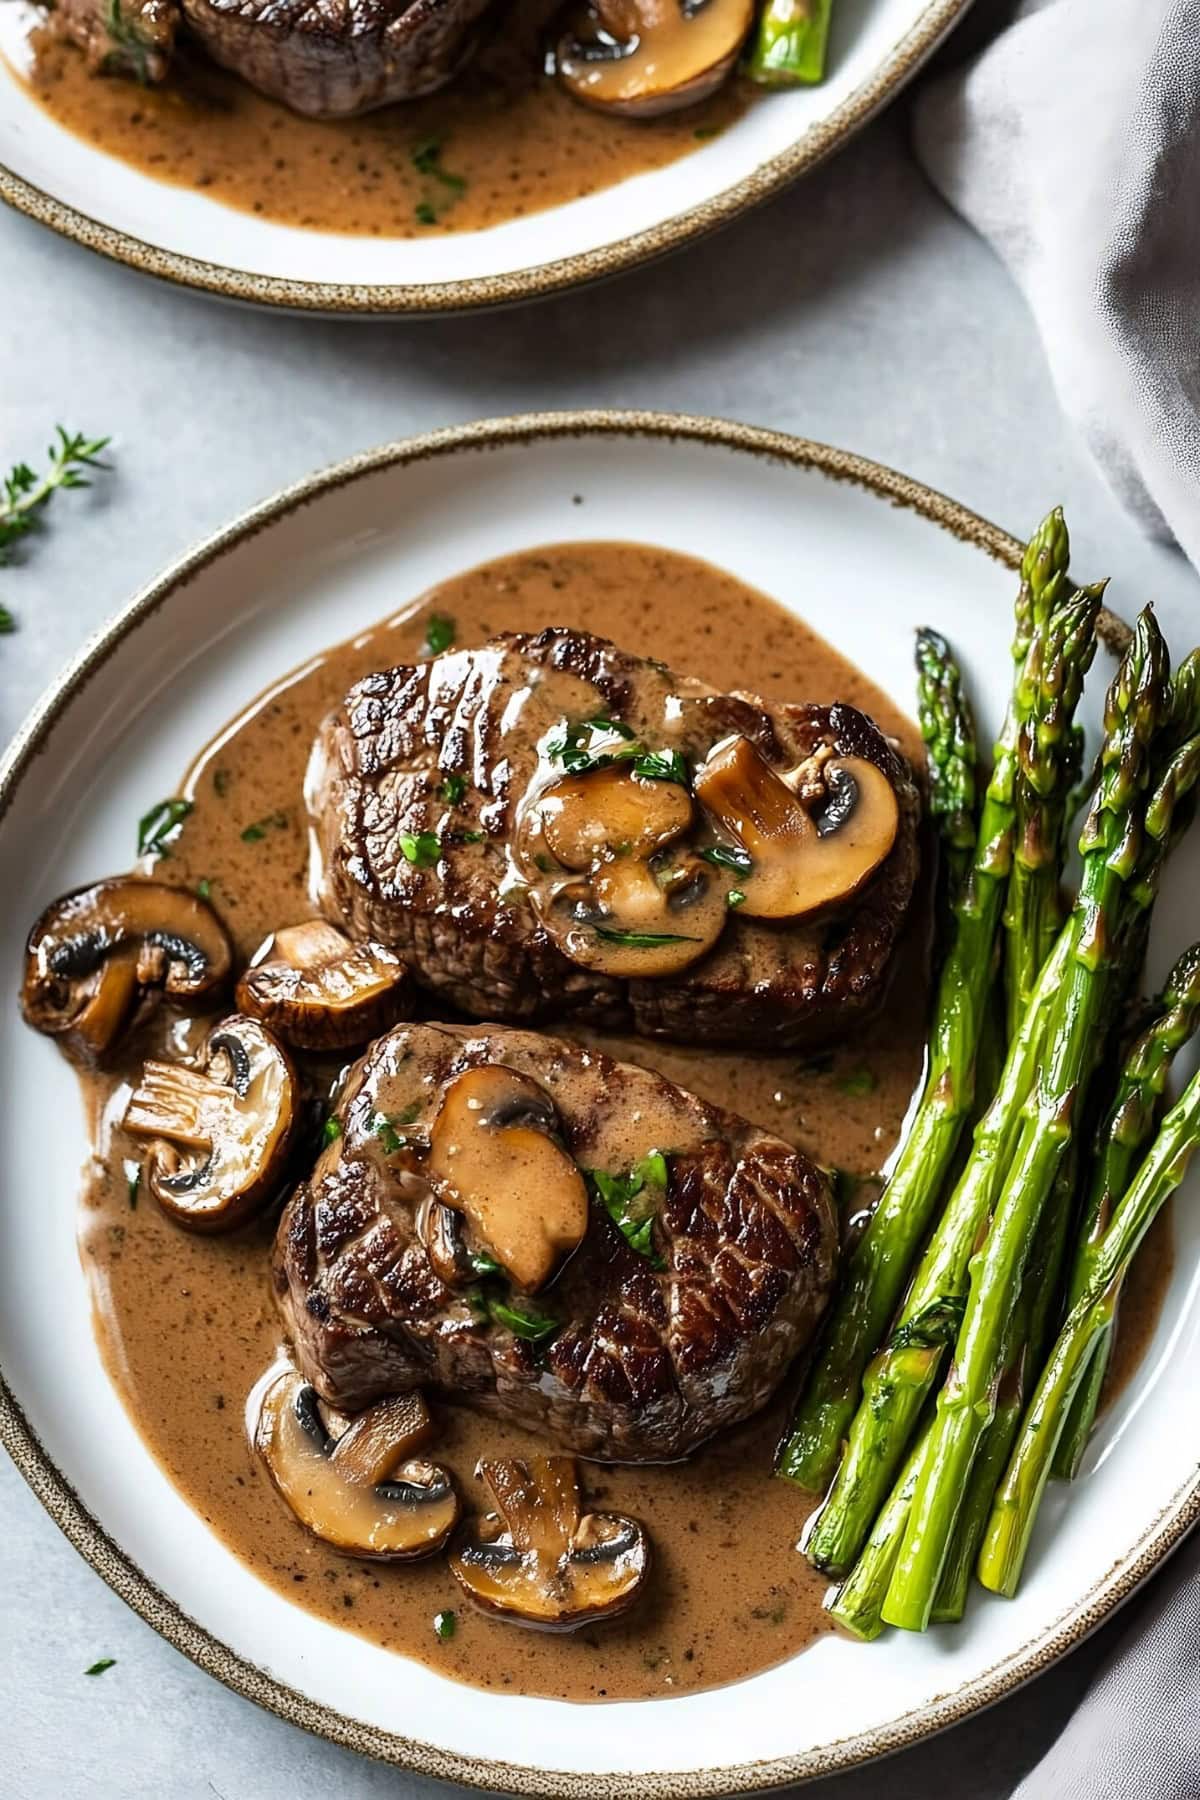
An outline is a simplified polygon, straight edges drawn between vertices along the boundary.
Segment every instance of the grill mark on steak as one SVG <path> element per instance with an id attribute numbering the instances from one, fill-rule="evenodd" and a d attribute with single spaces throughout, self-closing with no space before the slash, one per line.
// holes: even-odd
<path id="1" fill-rule="evenodd" d="M 568 1044 L 519 1031 L 425 1024 L 400 1026 L 376 1043 L 352 1074 L 338 1110 L 341 1132 L 291 1199 L 279 1224 L 274 1259 L 275 1291 L 302 1370 L 328 1403 L 353 1411 L 386 1394 L 425 1385 L 554 1438 L 562 1446 L 597 1458 L 670 1461 L 762 1407 L 815 1329 L 831 1291 L 836 1257 L 836 1228 L 828 1180 L 802 1152 L 647 1071 Z M 424 1147 L 447 1082 L 480 1064 L 503 1064 L 533 1078 L 553 1097 L 565 1146 L 580 1165 L 621 1173 L 655 1148 L 669 1153 L 670 1181 L 657 1216 L 654 1247 L 662 1269 L 633 1250 L 594 1195 L 586 1238 L 535 1303 L 562 1327 L 542 1351 L 484 1315 L 471 1291 L 449 1287 L 434 1271 L 420 1234 L 420 1214 L 429 1192 L 421 1173 Z M 378 1116 L 405 1117 L 416 1110 L 400 1152 L 387 1154 L 375 1127 Z"/>
<path id="2" fill-rule="evenodd" d="M 867 717 L 849 705 L 793 705 L 716 692 L 587 633 L 555 629 L 500 637 L 484 646 L 373 674 L 356 685 L 318 733 L 306 789 L 320 851 L 314 882 L 322 909 L 356 937 L 374 937 L 410 957 L 418 982 L 469 1015 L 525 1023 L 584 1013 L 590 1024 L 689 1041 L 793 1048 L 839 1037 L 880 1005 L 918 872 L 918 797 L 907 762 Z M 696 759 L 733 732 L 748 736 L 776 768 L 792 768 L 822 746 L 871 761 L 885 773 L 899 800 L 900 823 L 895 845 L 870 885 L 836 917 L 785 924 L 733 916 L 711 954 L 674 977 L 619 979 L 572 963 L 514 892 L 512 842 L 518 809 L 538 766 L 537 741 L 563 720 L 581 721 L 599 713 L 623 719 L 657 747 L 678 747 Z M 439 835 L 443 851 L 436 869 L 414 868 L 400 853 L 402 833 Z M 448 774 L 471 784 L 463 804 L 450 808 L 440 795 Z"/>

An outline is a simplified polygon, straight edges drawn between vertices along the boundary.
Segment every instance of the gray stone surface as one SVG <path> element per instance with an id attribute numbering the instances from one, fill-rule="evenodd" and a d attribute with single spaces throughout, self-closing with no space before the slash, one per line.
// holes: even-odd
<path id="1" fill-rule="evenodd" d="M 892 462 L 1017 531 L 1060 498 L 1090 567 L 1111 570 L 1126 608 L 1153 596 L 1176 631 L 1198 612 L 1196 579 L 1175 552 L 1142 541 L 1122 517 L 1063 422 L 1028 315 L 988 251 L 937 202 L 909 161 L 901 108 L 799 188 L 687 254 L 613 284 L 528 310 L 430 324 L 327 323 L 256 314 L 170 291 L 91 256 L 11 213 L 0 217 L 0 459 L 34 454 L 54 421 L 114 434 L 114 474 L 89 494 L 64 500 L 58 520 L 0 580 L 0 596 L 20 618 L 20 633 L 0 642 L 0 742 L 86 635 L 170 558 L 241 509 L 316 466 L 394 436 L 489 414 L 578 405 L 644 406 L 718 414 L 801 432 Z M 367 1800 L 445 1792 L 307 1737 L 207 1679 L 124 1608 L 58 1535 L 12 1468 L 0 1458 L 0 1788 L 20 1800 Z M 923 1800 L 930 1793 L 1000 1800 L 1053 1736 L 1112 1636 L 1101 1636 L 1025 1692 L 932 1745 L 805 1791 L 816 1800 Z M 82 1671 L 102 1655 L 118 1659 L 101 1678 Z"/>

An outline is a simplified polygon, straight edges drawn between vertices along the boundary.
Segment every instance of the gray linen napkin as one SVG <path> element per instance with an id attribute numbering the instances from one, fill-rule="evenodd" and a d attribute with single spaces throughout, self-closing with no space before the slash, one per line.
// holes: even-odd
<path id="1" fill-rule="evenodd" d="M 916 105 L 917 158 L 946 199 L 991 243 L 1023 290 L 1036 318 L 1062 407 L 1075 422 L 1115 491 L 1149 532 L 1172 535 L 1200 568 L 1200 23 L 1199 0 L 1024 0 L 1013 23 L 965 70 L 929 84 Z"/>

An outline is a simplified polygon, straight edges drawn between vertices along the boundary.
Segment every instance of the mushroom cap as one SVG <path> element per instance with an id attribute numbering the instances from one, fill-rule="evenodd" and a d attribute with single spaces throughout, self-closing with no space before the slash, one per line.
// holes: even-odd
<path id="1" fill-rule="evenodd" d="M 677 0 L 594 0 L 559 41 L 556 58 L 558 80 L 572 97 L 593 108 L 628 117 L 650 118 L 697 104 L 715 92 L 730 75 L 754 18 L 753 0 L 700 0 L 699 4 L 684 6 Z"/>
<path id="2" fill-rule="evenodd" d="M 536 1630 L 569 1631 L 623 1614 L 645 1590 L 651 1556 L 648 1536 L 639 1522 L 621 1514 L 583 1513 L 575 1459 L 558 1456 L 481 1461 L 478 1471 L 492 1495 L 497 1512 L 465 1521 L 452 1546 L 449 1565 L 466 1594 L 480 1609 Z"/>
<path id="3" fill-rule="evenodd" d="M 102 1060 L 130 1021 L 140 1002 L 156 988 L 172 999 L 193 1000 L 216 990 L 229 978 L 233 952 L 223 925 L 209 904 L 188 890 L 133 875 L 102 880 L 62 896 L 41 914 L 28 939 L 21 997 L 23 1016 L 35 1030 L 58 1037 L 69 1055 L 88 1064 Z"/>
<path id="4" fill-rule="evenodd" d="M 503 1065 L 490 1064 L 467 1069 L 447 1086 L 431 1134 L 426 1172 L 441 1205 L 465 1216 L 481 1247 L 504 1267 L 517 1287 L 530 1294 L 542 1286 L 562 1260 L 582 1242 L 588 1226 L 589 1202 L 583 1175 L 560 1141 L 557 1110 L 548 1092 L 528 1076 Z"/>
<path id="5" fill-rule="evenodd" d="M 899 801 L 890 781 L 877 765 L 863 757 L 824 755 L 785 778 L 745 736 L 734 736 L 716 746 L 696 775 L 696 794 L 711 818 L 743 847 L 751 860 L 750 870 L 738 880 L 743 897 L 739 910 L 746 917 L 795 921 L 846 903 L 865 887 L 893 849 L 899 827 Z"/>
<path id="6" fill-rule="evenodd" d="M 151 1142 L 144 1166 L 151 1192 L 172 1221 L 197 1232 L 219 1232 L 239 1227 L 272 1198 L 282 1184 L 296 1132 L 300 1101 L 297 1079 L 286 1052 L 258 1021 L 235 1014 L 217 1024 L 207 1038 L 201 1068 L 149 1059 L 122 1119 L 125 1131 Z"/>
<path id="7" fill-rule="evenodd" d="M 409 1014 L 411 996 L 407 966 L 395 952 L 376 942 L 354 943 L 325 920 L 313 920 L 277 931 L 262 947 L 238 983 L 236 998 L 241 1011 L 259 1019 L 287 1044 L 304 1051 L 355 1047 L 381 1034 Z"/>
<path id="8" fill-rule="evenodd" d="M 315 1536 L 346 1554 L 375 1560 L 410 1561 L 435 1554 L 445 1545 L 459 1517 L 459 1500 L 448 1472 L 412 1455 L 433 1436 L 433 1425 L 421 1396 L 409 1395 L 383 1401 L 357 1417 L 338 1440 L 331 1437 L 321 1416 L 315 1390 L 296 1372 L 288 1369 L 266 1389 L 253 1439 L 281 1496 L 297 1518 Z"/>

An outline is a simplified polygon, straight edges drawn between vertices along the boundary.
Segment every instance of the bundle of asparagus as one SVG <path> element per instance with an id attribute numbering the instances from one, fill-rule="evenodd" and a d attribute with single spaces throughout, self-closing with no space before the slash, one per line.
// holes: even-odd
<path id="1" fill-rule="evenodd" d="M 949 924 L 931 1025 L 927 1080 L 877 1210 L 856 1248 L 778 1462 L 778 1474 L 824 1496 L 803 1546 L 815 1565 L 842 1580 L 829 1608 L 844 1627 L 868 1639 L 889 1623 L 915 1630 L 962 1615 L 973 1567 L 986 1588 L 1014 1592 L 1048 1475 L 1075 1475 L 1098 1409 L 1121 1286 L 1137 1248 L 1200 1143 L 1200 1075 L 1162 1119 L 1171 1062 L 1200 1024 L 1200 946 L 1180 957 L 1153 1015 L 1121 1059 L 1121 1028 L 1137 986 L 1163 867 L 1192 818 L 1200 761 L 1200 652 L 1171 676 L 1167 649 L 1149 608 L 1140 617 L 1107 695 L 1101 749 L 1079 846 L 1083 867 L 1074 906 L 1063 910 L 1063 867 L 1075 817 L 1084 741 L 1075 717 L 1094 650 L 1102 587 L 1077 588 L 1068 577 L 1069 540 L 1058 511 L 1035 532 L 1023 559 L 1013 640 L 1014 686 L 980 805 L 971 719 L 950 647 L 934 632 L 917 635 L 918 709 L 930 763 L 930 811 L 942 844 Z M 976 1097 L 992 1031 L 1001 1038 L 1000 1075 Z M 964 1162 L 957 1153 L 971 1116 L 976 1120 Z"/>

